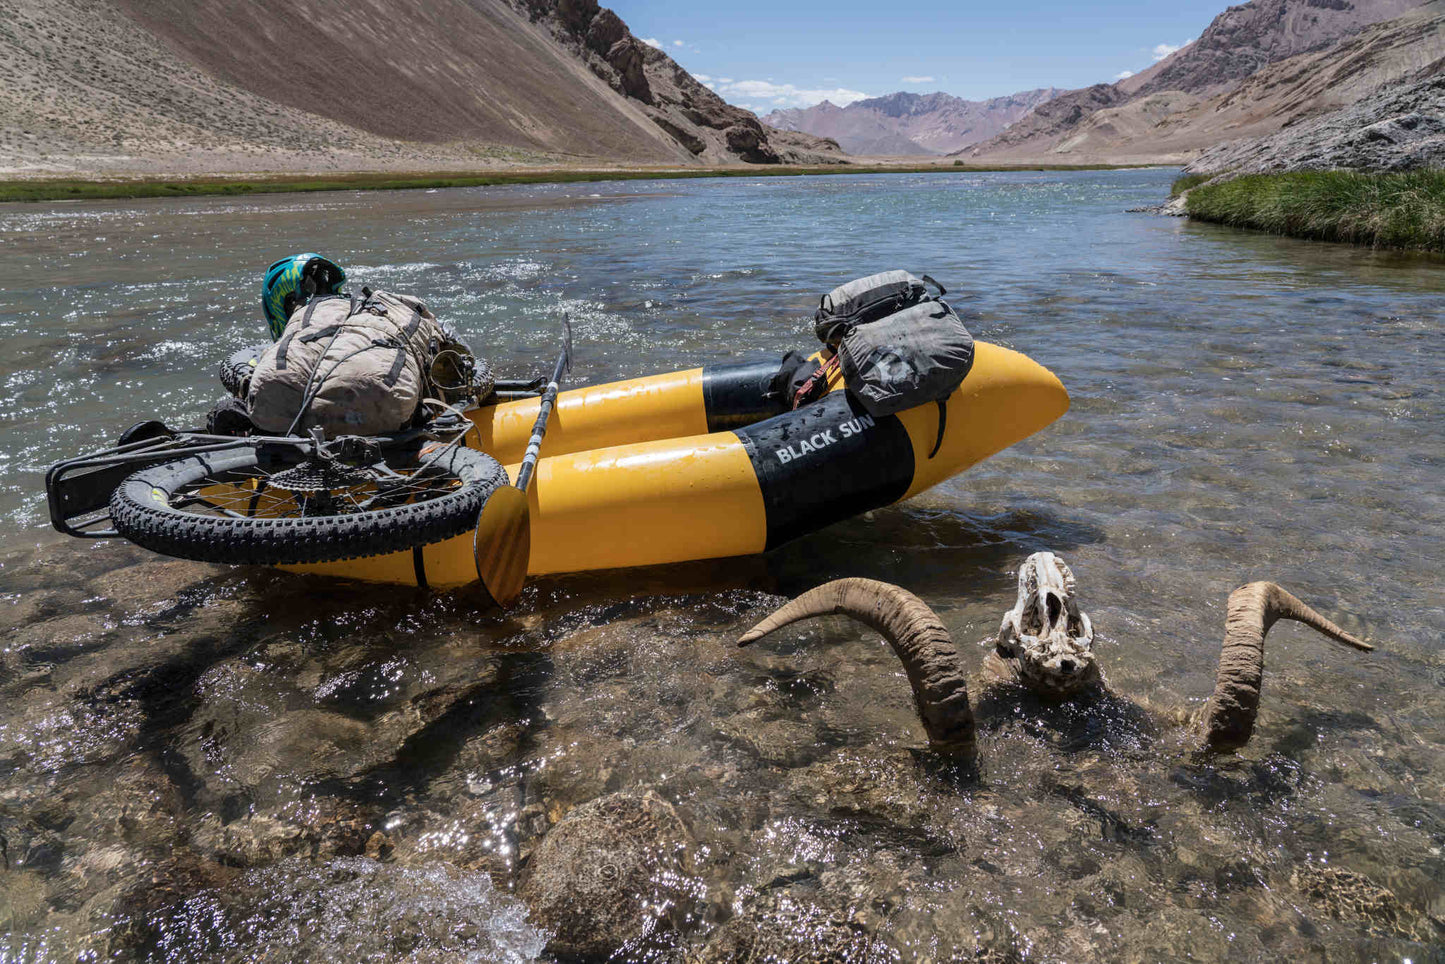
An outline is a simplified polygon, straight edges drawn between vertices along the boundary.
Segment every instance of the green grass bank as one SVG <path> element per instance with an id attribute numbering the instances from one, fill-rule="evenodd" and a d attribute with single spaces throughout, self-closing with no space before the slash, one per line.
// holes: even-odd
<path id="1" fill-rule="evenodd" d="M 1176 178 L 1171 185 L 1170 198 L 1175 197 L 1211 179 L 1214 175 L 1188 174 Z"/>
<path id="2" fill-rule="evenodd" d="M 90 179 L 44 179 L 0 181 L 0 202 L 30 202 L 68 200 L 87 200 L 332 191 L 422 189 L 540 183 L 560 183 L 722 177 L 750 177 L 898 173 L 960 174 L 1007 171 L 1053 171 L 1102 170 L 1149 165 L 1066 165 L 968 166 L 957 162 L 953 165 L 889 166 L 837 165 L 818 167 L 786 166 L 618 170 L 580 170 L 562 169 L 464 173 L 364 173 L 333 175 L 302 175 L 252 178 Z"/>
<path id="3" fill-rule="evenodd" d="M 1195 187 L 1185 198 L 1185 210 L 1191 218 L 1300 238 L 1344 242 L 1386 248 L 1403 248 L 1445 253 L 1445 169 L 1383 174 L 1338 171 L 1248 175 L 1222 183 Z"/>

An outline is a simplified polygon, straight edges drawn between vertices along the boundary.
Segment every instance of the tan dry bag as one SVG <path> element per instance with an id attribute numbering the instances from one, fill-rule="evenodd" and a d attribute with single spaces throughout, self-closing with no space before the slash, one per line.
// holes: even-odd
<path id="1" fill-rule="evenodd" d="M 251 419 L 260 431 L 271 434 L 302 433 L 319 426 L 329 439 L 342 435 L 375 435 L 398 431 L 411 424 L 423 399 L 435 394 L 430 373 L 438 354 L 448 349 L 464 351 L 420 301 L 406 296 L 363 289 L 361 294 L 321 296 L 292 314 L 280 339 L 263 353 L 250 380 L 247 402 Z"/>

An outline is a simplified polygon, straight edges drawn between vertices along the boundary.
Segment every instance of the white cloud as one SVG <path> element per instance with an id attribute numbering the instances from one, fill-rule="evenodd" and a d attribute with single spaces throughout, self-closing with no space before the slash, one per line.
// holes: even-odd
<path id="1" fill-rule="evenodd" d="M 641 42 L 658 49 L 663 49 L 663 44 L 655 38 L 641 38 Z"/>
<path id="2" fill-rule="evenodd" d="M 1152 49 L 1151 53 L 1154 63 L 1159 62 L 1194 42 L 1195 38 L 1191 38 L 1178 45 L 1163 43 L 1157 45 Z M 1134 76 L 1136 72 L 1132 70 L 1123 70 L 1115 75 L 1114 79 L 1118 81 Z"/>
<path id="3" fill-rule="evenodd" d="M 926 84 L 935 82 L 935 78 L 931 76 L 905 76 L 899 79 L 902 83 L 911 84 Z"/>
<path id="4" fill-rule="evenodd" d="M 723 84 L 731 84 L 735 81 L 731 78 L 721 77 L 716 79 L 718 83 Z"/>
<path id="5" fill-rule="evenodd" d="M 672 43 L 673 46 L 679 48 L 685 46 L 685 42 L 683 40 L 679 40 L 675 39 Z"/>
<path id="6" fill-rule="evenodd" d="M 770 102 L 773 106 L 810 107 L 826 99 L 839 107 L 869 97 L 866 93 L 841 87 L 828 89 L 799 88 L 791 84 L 777 84 L 770 81 L 756 80 L 733 81 L 720 77 L 716 91 L 741 106 L 760 101 Z"/>
<path id="7" fill-rule="evenodd" d="M 1153 48 L 1152 55 L 1155 62 L 1162 60 L 1193 42 L 1193 37 L 1178 45 L 1173 45 L 1165 43 L 1158 44 Z"/>
<path id="8" fill-rule="evenodd" d="M 715 79 L 707 74 L 693 72 L 692 75 L 695 79 L 705 84 Z"/>

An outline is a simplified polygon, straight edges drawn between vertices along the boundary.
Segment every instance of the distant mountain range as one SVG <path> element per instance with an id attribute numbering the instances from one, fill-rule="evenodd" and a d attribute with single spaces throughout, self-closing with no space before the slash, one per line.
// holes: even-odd
<path id="1" fill-rule="evenodd" d="M 797 131 L 834 140 L 849 154 L 880 156 L 948 154 L 996 136 L 1038 106 L 1062 92 L 1056 88 L 1042 88 L 981 101 L 970 101 L 941 92 L 925 94 L 903 92 L 857 101 L 842 108 L 827 101 L 809 108 L 776 110 L 762 118 L 765 124 L 782 130 Z"/>
<path id="2" fill-rule="evenodd" d="M 1224 10 L 1195 41 L 1135 76 L 1074 91 L 1042 88 L 983 101 L 901 92 L 848 104 L 775 111 L 762 119 L 720 97 L 595 0 L 370 0 L 362 17 L 337 0 L 0 0 L 0 174 L 68 173 L 196 174 L 253 172 L 475 169 L 519 165 L 697 165 L 747 163 L 844 163 L 844 155 L 958 155 L 972 161 L 1015 163 L 1187 162 L 1222 143 L 1303 128 L 1322 115 L 1366 100 L 1384 106 L 1418 102 L 1423 122 L 1440 123 L 1424 93 L 1404 98 L 1385 95 L 1445 73 L 1445 0 L 1257 0 Z M 1345 136 L 1326 126 L 1315 139 Z M 1264 157 L 1251 149 L 1218 156 Z"/>
<path id="3" fill-rule="evenodd" d="M 1202 150 L 1231 139 L 1271 133 L 1307 117 L 1344 107 L 1382 86 L 1415 81 L 1445 59 L 1445 0 L 1255 0 L 1223 11 L 1196 40 L 1150 68 L 1118 82 L 1061 93 L 1000 134 L 958 153 L 968 158 L 996 161 L 1050 160 L 1056 163 L 1143 160 L 1188 160 Z"/>

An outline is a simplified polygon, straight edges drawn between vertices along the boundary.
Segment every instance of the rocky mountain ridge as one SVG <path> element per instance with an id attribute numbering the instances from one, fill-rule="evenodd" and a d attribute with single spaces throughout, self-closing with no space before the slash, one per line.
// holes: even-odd
<path id="1" fill-rule="evenodd" d="M 1378 90 L 1347 107 L 1303 121 L 1268 136 L 1235 140 L 1208 149 L 1186 168 L 1186 173 L 1216 175 L 1223 173 L 1273 173 L 1306 170 L 1350 169 L 1389 172 L 1445 167 L 1445 58 L 1427 67 L 1418 79 Z"/>
<path id="2" fill-rule="evenodd" d="M 1057 88 L 1040 88 L 981 101 L 970 101 L 942 92 L 926 94 L 899 92 L 863 100 L 839 107 L 827 101 L 809 108 L 774 111 L 763 118 L 764 123 L 783 129 L 800 131 L 836 140 L 850 155 L 910 155 L 947 154 L 994 136 L 1060 92 Z"/>
<path id="3" fill-rule="evenodd" d="M 640 104 L 644 114 L 696 158 L 712 162 L 743 161 L 751 163 L 828 163 L 836 160 L 837 144 L 796 131 L 767 128 L 753 113 L 730 104 L 693 77 L 663 51 L 637 39 L 613 10 L 601 8 L 595 0 L 511 0 L 512 4 L 539 24 L 619 93 Z"/>
<path id="4" fill-rule="evenodd" d="M 1229 93 L 1246 87 L 1251 79 L 1277 65 L 1303 57 L 1296 66 L 1328 67 L 1332 48 L 1348 57 L 1348 40 L 1432 4 L 1436 0 L 1256 0 L 1224 10 L 1196 40 L 1143 72 L 1117 82 L 1062 93 L 999 135 L 964 152 L 968 157 L 1001 160 L 1052 158 L 1060 159 L 1185 159 L 1198 150 L 1241 133 L 1209 112 L 1224 101 L 1231 123 L 1278 125 L 1298 116 L 1340 105 L 1298 102 L 1282 114 L 1267 108 L 1250 118 L 1242 97 L 1228 98 Z M 1303 89 L 1309 79 L 1296 73 L 1276 73 L 1275 80 Z M 1378 83 L 1392 82 L 1401 75 L 1376 70 Z M 1408 44 L 1410 39 L 1395 35 L 1393 41 Z"/>
<path id="5" fill-rule="evenodd" d="M 1153 68 L 1123 82 L 1134 96 L 1169 90 L 1201 93 L 1245 79 L 1263 67 L 1309 51 L 1322 49 L 1372 24 L 1396 18 L 1419 6 L 1424 0 L 1257 0 L 1228 8 L 1211 22 L 1198 39 Z"/>
<path id="6" fill-rule="evenodd" d="M 1240 83 L 1210 97 L 1175 91 L 1152 93 L 1117 107 L 1102 109 L 1084 120 L 1059 147 L 1065 151 L 1115 155 L 1141 146 L 1189 159 L 1222 143 L 1295 130 L 1320 115 L 1339 110 L 1425 75 L 1445 54 L 1445 0 L 1433 0 L 1402 17 L 1370 26 L 1331 46 L 1303 53 L 1260 69 Z"/>

